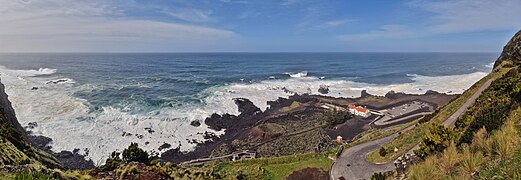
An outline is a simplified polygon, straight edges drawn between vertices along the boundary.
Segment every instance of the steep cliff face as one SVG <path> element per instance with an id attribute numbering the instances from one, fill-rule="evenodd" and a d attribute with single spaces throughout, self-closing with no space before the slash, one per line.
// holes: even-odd
<path id="1" fill-rule="evenodd" d="M 494 64 L 494 68 L 495 68 L 500 65 L 503 61 L 507 60 L 511 60 L 512 62 L 516 64 L 520 64 L 521 62 L 521 30 L 515 34 L 509 42 L 505 45 L 503 50 L 501 54 Z"/>
<path id="2" fill-rule="evenodd" d="M 5 121 L 11 126 L 23 137 L 20 138 L 26 139 L 27 137 L 25 131 L 21 125 L 19 123 L 16 117 L 15 112 L 12 106 L 11 107 L 11 103 L 8 99 L 8 95 L 5 92 L 5 87 L 0 81 L 0 113 L 2 113 L 5 118 L 4 121 Z"/>
<path id="3" fill-rule="evenodd" d="M 30 145 L 28 141 L 26 132 L 17 120 L 14 110 L 5 92 L 5 87 L 0 81 L 0 167 L 7 165 L 24 165 L 29 164 L 44 165 L 48 167 L 55 168 L 61 167 L 57 159 L 56 159 L 51 155 L 35 148 Z"/>

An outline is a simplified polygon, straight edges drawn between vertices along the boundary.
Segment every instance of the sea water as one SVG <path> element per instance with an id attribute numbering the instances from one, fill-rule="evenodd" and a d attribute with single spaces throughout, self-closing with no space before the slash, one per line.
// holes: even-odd
<path id="1" fill-rule="evenodd" d="M 320 94 L 318 90 L 320 86 L 329 86 L 328 96 L 343 97 L 359 97 L 361 90 L 366 90 L 371 94 L 382 95 L 390 91 L 420 94 L 430 90 L 451 94 L 460 93 L 491 71 L 497 53 L 167 53 L 87 54 L 66 53 L 62 54 L 0 54 L 0 79 L 6 86 L 9 98 L 12 102 L 19 121 L 24 126 L 31 122 L 37 122 L 38 126 L 31 130 L 33 134 L 46 136 L 53 139 L 51 145 L 53 151 L 72 150 L 78 148 L 97 164 L 102 164 L 110 152 L 123 149 L 133 142 L 138 142 L 143 149 L 160 153 L 169 149 L 157 150 L 164 143 L 170 143 L 174 149 L 178 147 L 183 151 L 191 151 L 195 145 L 188 142 L 194 140 L 200 142 L 205 141 L 201 134 L 206 131 L 221 134 L 225 131 L 214 132 L 204 124 L 204 119 L 214 113 L 240 114 L 232 98 L 238 97 L 250 99 L 254 104 L 263 110 L 268 108 L 267 101 L 292 95 L 285 90 L 298 93 Z M 198 127 L 190 126 L 191 121 L 200 121 L 202 125 Z M 124 133 L 132 133 L 125 137 Z"/>

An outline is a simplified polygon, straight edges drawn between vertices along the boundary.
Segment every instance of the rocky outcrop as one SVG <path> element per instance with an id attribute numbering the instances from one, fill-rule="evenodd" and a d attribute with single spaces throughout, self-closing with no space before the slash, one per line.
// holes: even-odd
<path id="1" fill-rule="evenodd" d="M 494 68 L 495 68 L 500 65 L 503 61 L 508 60 L 510 60 L 517 64 L 521 64 L 521 30 L 515 34 L 509 42 L 505 45 L 503 50 L 501 54 L 494 64 Z"/>

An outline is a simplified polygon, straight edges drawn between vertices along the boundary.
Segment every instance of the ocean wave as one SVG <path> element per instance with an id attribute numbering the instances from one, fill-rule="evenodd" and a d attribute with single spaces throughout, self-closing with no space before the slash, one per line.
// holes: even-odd
<path id="1" fill-rule="evenodd" d="M 72 84 L 76 82 L 72 79 L 68 78 L 62 78 L 60 79 L 50 80 L 45 83 L 46 84 Z"/>
<path id="2" fill-rule="evenodd" d="M 306 77 L 308 76 L 308 72 L 306 71 L 301 71 L 303 72 L 293 73 L 283 73 L 287 75 L 288 75 L 293 78 L 299 78 Z"/>
<path id="3" fill-rule="evenodd" d="M 493 67 L 495 63 L 496 62 L 492 62 L 484 66 L 487 68 L 493 68 Z"/>
<path id="4" fill-rule="evenodd" d="M 36 70 L 16 70 L 5 68 L 7 67 L 0 66 L 0 71 L 14 76 L 30 77 L 37 76 L 45 75 L 49 75 L 53 74 L 57 72 L 57 69 L 44 68 L 40 68 Z"/>

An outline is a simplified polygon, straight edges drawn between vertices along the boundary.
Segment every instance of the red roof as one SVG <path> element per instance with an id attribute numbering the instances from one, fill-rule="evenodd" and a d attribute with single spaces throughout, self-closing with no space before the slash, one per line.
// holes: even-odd
<path id="1" fill-rule="evenodd" d="M 348 105 L 348 108 L 353 109 L 355 109 L 355 105 Z"/>
<path id="2" fill-rule="evenodd" d="M 360 112 L 364 112 L 368 111 L 364 108 L 359 106 L 355 108 L 357 109 L 356 110 Z"/>

